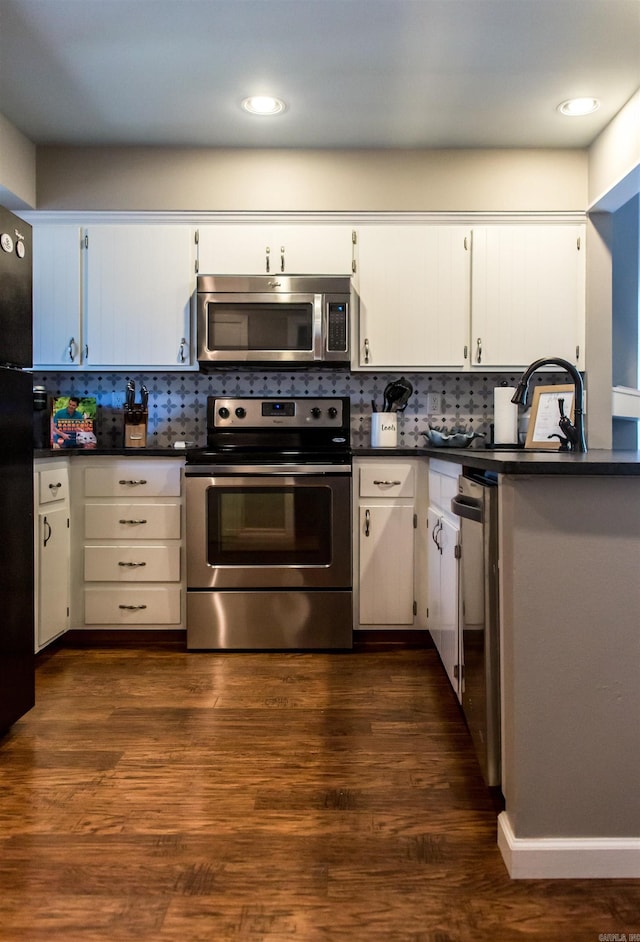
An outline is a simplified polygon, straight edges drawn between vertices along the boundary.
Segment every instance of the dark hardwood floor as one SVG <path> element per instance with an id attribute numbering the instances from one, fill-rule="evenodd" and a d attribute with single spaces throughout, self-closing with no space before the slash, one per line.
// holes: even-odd
<path id="1" fill-rule="evenodd" d="M 604 934 L 640 933 L 640 881 L 510 881 L 496 845 L 496 802 L 483 785 L 463 721 L 433 649 L 340 653 L 186 653 L 178 645 L 152 648 L 57 649 L 40 657 L 37 673 L 37 706 L 0 740 L 0 938 L 3 942 L 169 940 L 179 942 L 321 942 L 510 942 L 520 940 L 595 942 Z"/>

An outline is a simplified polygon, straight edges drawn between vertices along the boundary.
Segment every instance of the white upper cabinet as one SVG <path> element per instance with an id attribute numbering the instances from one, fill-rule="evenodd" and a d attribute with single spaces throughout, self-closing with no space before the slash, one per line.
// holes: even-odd
<path id="1" fill-rule="evenodd" d="M 85 290 L 86 326 L 85 349 L 88 368 L 137 366 L 175 368 L 189 366 L 191 361 L 190 348 L 191 298 L 195 286 L 192 231 L 188 226 L 121 225 L 114 226 L 98 226 L 87 229 Z"/>
<path id="2" fill-rule="evenodd" d="M 524 366 L 541 357 L 560 356 L 584 369 L 585 282 L 585 227 L 581 225 L 519 225 L 478 227 L 473 229 L 471 365 L 484 368 Z"/>
<path id="3" fill-rule="evenodd" d="M 469 324 L 471 245 L 470 230 L 462 226 L 361 226 L 358 230 L 356 285 L 359 297 L 359 333 L 356 346 L 358 350 L 356 366 L 367 369 L 391 369 L 464 366 Z"/>
<path id="4" fill-rule="evenodd" d="M 81 229 L 76 225 L 43 225 L 33 224 L 33 365 L 59 369 L 70 369 L 83 365 L 81 286 Z"/>
<path id="5" fill-rule="evenodd" d="M 191 228 L 187 226 L 139 225 L 95 225 L 83 230 L 76 225 L 34 224 L 34 367 L 65 369 L 91 369 L 138 367 L 187 368 L 191 362 L 190 343 L 191 299 L 195 286 L 195 256 Z"/>
<path id="6" fill-rule="evenodd" d="M 350 275 L 352 270 L 353 244 L 352 227 L 344 225 L 248 225 L 231 223 L 201 226 L 197 232 L 198 246 L 198 271 L 202 274 L 235 274 L 244 275 L 283 274 L 324 274 Z"/>

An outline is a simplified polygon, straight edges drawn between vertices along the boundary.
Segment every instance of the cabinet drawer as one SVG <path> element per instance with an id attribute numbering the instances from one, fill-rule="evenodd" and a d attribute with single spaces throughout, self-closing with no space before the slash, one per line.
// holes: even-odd
<path id="1" fill-rule="evenodd" d="M 141 497 L 180 496 L 180 466 L 161 462 L 152 464 L 148 461 L 133 462 L 120 462 L 112 467 L 94 467 L 86 468 L 84 474 L 84 494 L 88 497 Z"/>
<path id="2" fill-rule="evenodd" d="M 68 472 L 67 468 L 43 470 L 39 472 L 39 485 L 38 496 L 40 504 L 51 503 L 57 501 L 66 501 L 69 497 Z"/>
<path id="3" fill-rule="evenodd" d="M 123 504 L 93 504 L 89 503 L 85 505 L 84 532 L 86 539 L 180 539 L 180 503 L 157 504 L 137 504 L 131 503 Z"/>
<path id="4" fill-rule="evenodd" d="M 84 553 L 84 581 L 161 582 L 180 581 L 180 545 L 155 545 L 85 546 Z"/>
<path id="5" fill-rule="evenodd" d="M 85 613 L 84 623 L 88 625 L 96 624 L 120 626 L 125 625 L 158 624 L 181 624 L 181 591 L 179 587 L 167 586 L 150 587 L 144 586 L 123 588 L 108 588 L 92 587 L 86 588 L 84 593 Z"/>
<path id="6" fill-rule="evenodd" d="M 360 497 L 403 497 L 410 498 L 414 496 L 414 468 L 411 464 L 398 462 L 386 464 L 365 465 L 360 467 L 359 486 Z"/>

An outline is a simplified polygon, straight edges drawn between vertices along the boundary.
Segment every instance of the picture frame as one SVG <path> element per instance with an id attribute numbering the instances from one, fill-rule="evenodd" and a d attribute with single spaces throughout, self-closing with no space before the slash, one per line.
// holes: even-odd
<path id="1" fill-rule="evenodd" d="M 574 401 L 575 391 L 573 385 L 559 385 L 538 386 L 534 388 L 530 417 L 524 448 L 546 449 L 553 451 L 559 450 L 561 443 L 559 439 L 554 437 L 550 438 L 549 435 L 562 435 L 559 425 L 560 413 L 559 402 L 561 398 L 564 402 L 563 408 L 566 415 L 574 422 Z"/>

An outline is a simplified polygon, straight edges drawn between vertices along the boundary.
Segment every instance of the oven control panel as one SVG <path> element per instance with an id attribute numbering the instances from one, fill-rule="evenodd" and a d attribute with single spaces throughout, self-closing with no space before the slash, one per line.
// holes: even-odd
<path id="1" fill-rule="evenodd" d="M 348 409 L 343 398 L 270 398 L 262 399 L 246 398 L 215 398 L 209 401 L 208 425 L 217 429 L 246 428 L 278 428 L 299 429 L 312 427 L 323 428 L 341 428 L 348 424 Z"/>

